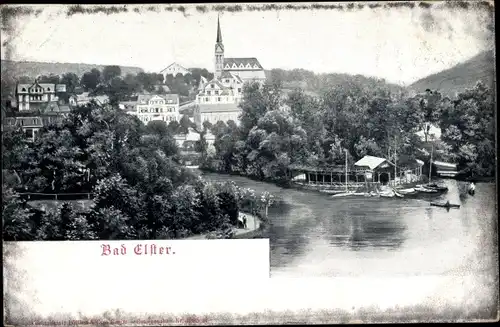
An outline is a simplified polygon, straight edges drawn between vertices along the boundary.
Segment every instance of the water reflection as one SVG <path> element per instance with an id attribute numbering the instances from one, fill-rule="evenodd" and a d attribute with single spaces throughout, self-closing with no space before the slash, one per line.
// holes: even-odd
<path id="1" fill-rule="evenodd" d="M 449 271 L 470 269 L 470 257 L 480 261 L 486 255 L 479 235 L 493 234 L 497 227 L 492 228 L 492 216 L 496 210 L 495 186 L 491 184 L 477 185 L 476 196 L 461 198 L 460 187 L 456 181 L 446 181 L 449 191 L 443 195 L 419 199 L 341 198 L 332 199 L 329 195 L 281 188 L 274 185 L 257 182 L 242 177 L 211 175 L 208 177 L 218 180 L 232 180 L 241 186 L 254 188 L 257 192 L 270 191 L 280 200 L 269 210 L 270 227 L 268 233 L 271 255 L 271 273 L 289 276 L 329 276 L 379 274 L 445 274 Z M 430 200 L 461 204 L 461 209 L 450 209 L 430 206 Z"/>

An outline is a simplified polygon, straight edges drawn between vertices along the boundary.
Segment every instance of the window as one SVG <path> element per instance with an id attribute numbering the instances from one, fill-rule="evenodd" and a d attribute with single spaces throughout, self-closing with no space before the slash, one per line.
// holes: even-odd
<path id="1" fill-rule="evenodd" d="M 22 92 L 26 92 L 26 89 L 24 88 L 22 88 Z"/>
<path id="2" fill-rule="evenodd" d="M 209 101 L 209 97 L 205 97 L 205 101 L 208 102 Z"/>
<path id="3" fill-rule="evenodd" d="M 217 100 L 219 103 L 221 101 L 221 97 L 218 97 Z"/>
<path id="4" fill-rule="evenodd" d="M 215 87 L 214 84 L 211 84 L 211 88 L 213 89 Z"/>
<path id="5" fill-rule="evenodd" d="M 47 91 L 50 91 L 50 88 L 47 88 Z"/>
<path id="6" fill-rule="evenodd" d="M 214 92 L 215 95 L 218 95 L 219 93 L 218 89 L 217 91 L 216 89 Z"/>
<path id="7" fill-rule="evenodd" d="M 159 113 L 159 108 L 155 108 L 155 112 L 158 113 Z"/>
<path id="8" fill-rule="evenodd" d="M 211 95 L 211 91 L 207 91 L 207 95 Z"/>
<path id="9" fill-rule="evenodd" d="M 231 81 L 228 79 L 226 79 L 226 83 L 229 83 Z"/>
<path id="10" fill-rule="evenodd" d="M 241 88 L 238 88 L 238 92 L 241 93 Z"/>
<path id="11" fill-rule="evenodd" d="M 22 119 L 21 118 L 20 122 L 23 127 L 24 125 L 24 120 Z"/>

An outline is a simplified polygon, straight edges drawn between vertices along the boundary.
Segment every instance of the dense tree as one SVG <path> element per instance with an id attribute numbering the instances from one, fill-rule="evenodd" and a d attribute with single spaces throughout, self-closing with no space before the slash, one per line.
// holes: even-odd
<path id="1" fill-rule="evenodd" d="M 42 75 L 37 78 L 37 81 L 40 83 L 46 83 L 59 84 L 60 82 L 60 77 L 59 75 L 51 74 L 49 75 Z"/>
<path id="2" fill-rule="evenodd" d="M 101 72 L 97 69 L 94 68 L 89 72 L 84 73 L 81 79 L 80 83 L 87 91 L 91 90 L 95 90 L 101 81 Z"/>
<path id="3" fill-rule="evenodd" d="M 109 83 L 110 81 L 116 77 L 122 76 L 121 75 L 121 70 L 120 66 L 114 65 L 109 65 L 111 66 L 106 66 L 103 68 L 102 75 L 103 80 L 105 83 Z"/>
<path id="4" fill-rule="evenodd" d="M 440 127 L 442 131 L 441 139 L 449 145 L 451 154 L 453 159 L 457 160 L 464 173 L 468 174 L 484 176 L 493 176 L 495 171 L 495 119 L 494 98 L 491 90 L 485 86 L 482 82 L 478 82 L 474 88 L 465 91 L 458 95 L 457 101 L 452 102 L 448 99 L 443 100 L 441 107 Z"/>

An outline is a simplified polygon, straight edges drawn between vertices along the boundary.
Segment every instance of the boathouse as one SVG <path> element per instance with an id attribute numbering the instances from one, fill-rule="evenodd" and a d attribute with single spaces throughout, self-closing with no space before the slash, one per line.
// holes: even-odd
<path id="1" fill-rule="evenodd" d="M 443 162 L 441 161 L 433 161 L 433 170 L 436 169 L 436 175 L 440 177 L 454 177 L 458 174 L 457 165 L 457 164 Z"/>
<path id="2" fill-rule="evenodd" d="M 367 155 L 355 163 L 354 165 L 359 168 L 364 169 L 367 181 L 383 184 L 391 184 L 393 185 L 409 183 L 420 181 L 422 177 L 422 167 L 424 164 L 423 160 L 413 159 L 404 155 L 399 156 L 396 164 L 384 158 L 376 157 Z"/>
<path id="3" fill-rule="evenodd" d="M 304 182 L 310 185 L 319 185 L 344 187 L 346 183 L 350 186 L 372 184 L 384 184 L 393 183 L 397 184 L 414 182 L 421 179 L 423 162 L 419 160 L 413 160 L 402 156 L 399 164 L 397 164 L 395 169 L 393 163 L 386 159 L 372 156 L 366 156 L 349 166 L 337 165 L 323 165 L 315 167 L 296 165 L 291 165 L 290 170 L 294 181 L 299 182 Z"/>

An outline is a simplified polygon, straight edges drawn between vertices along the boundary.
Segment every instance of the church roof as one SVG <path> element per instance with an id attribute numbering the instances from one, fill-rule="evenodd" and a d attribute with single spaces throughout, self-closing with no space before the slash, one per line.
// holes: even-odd
<path id="1" fill-rule="evenodd" d="M 229 64 L 231 70 L 233 63 L 237 65 L 239 70 L 240 63 L 241 64 L 246 67 L 248 63 L 252 68 L 255 64 L 259 69 L 264 69 L 256 58 L 224 58 L 224 66 L 228 64 Z"/>

